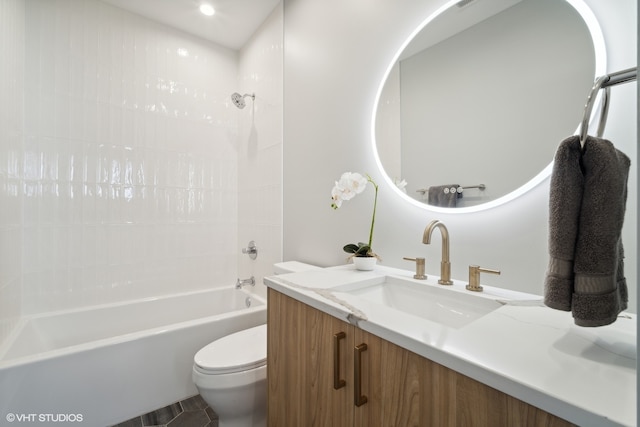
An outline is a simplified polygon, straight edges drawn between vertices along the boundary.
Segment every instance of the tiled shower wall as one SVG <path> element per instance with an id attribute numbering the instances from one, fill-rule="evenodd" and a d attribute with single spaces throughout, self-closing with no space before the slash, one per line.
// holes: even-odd
<path id="1" fill-rule="evenodd" d="M 23 147 L 24 130 L 23 126 L 24 46 L 25 9 L 23 0 L 1 0 L 0 5 L 0 163 L 0 344 L 21 315 L 21 256 L 22 252 L 21 203 L 21 162 Z"/>
<path id="2" fill-rule="evenodd" d="M 228 97 L 237 80 L 237 54 L 95 0 L 28 0 L 26 12 L 25 140 L 21 177 L 24 201 L 23 309 L 25 314 L 229 284 L 235 280 L 237 237 L 237 114 Z"/>
<path id="3" fill-rule="evenodd" d="M 282 156 L 283 138 L 282 134 L 283 110 L 282 102 L 283 84 L 283 17 L 281 5 L 278 5 L 261 27 L 240 51 L 239 62 L 240 76 L 239 87 L 243 93 L 255 93 L 256 98 L 254 103 L 247 97 L 247 105 L 240 115 L 239 125 L 238 188 L 238 228 L 239 246 L 244 247 L 253 239 L 258 247 L 258 257 L 253 261 L 246 255 L 240 255 L 239 274 L 244 278 L 254 275 L 258 281 L 257 292 L 266 297 L 266 288 L 262 284 L 262 276 L 273 274 L 273 264 L 282 260 Z"/>
<path id="4" fill-rule="evenodd" d="M 0 11 L 0 75 L 0 251 L 0 344 L 21 315 L 232 284 L 238 275 L 270 275 L 273 262 L 281 259 L 282 41 L 282 6 L 278 7 L 241 52 L 231 51 L 94 0 L 1 0 Z M 239 111 L 230 101 L 231 92 L 256 92 L 256 102 Z M 261 253 L 255 262 L 239 253 L 250 238 L 257 241 Z"/>

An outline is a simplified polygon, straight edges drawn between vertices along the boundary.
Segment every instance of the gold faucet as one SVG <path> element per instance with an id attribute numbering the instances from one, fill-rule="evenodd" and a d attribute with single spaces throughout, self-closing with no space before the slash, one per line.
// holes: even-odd
<path id="1" fill-rule="evenodd" d="M 449 254 L 449 234 L 445 225 L 438 220 L 434 220 L 427 225 L 423 234 L 423 244 L 430 244 L 433 231 L 436 228 L 440 229 L 442 240 L 442 250 L 441 273 L 438 283 L 444 285 L 452 285 L 453 283 L 450 276 L 450 268 L 451 270 Z"/>

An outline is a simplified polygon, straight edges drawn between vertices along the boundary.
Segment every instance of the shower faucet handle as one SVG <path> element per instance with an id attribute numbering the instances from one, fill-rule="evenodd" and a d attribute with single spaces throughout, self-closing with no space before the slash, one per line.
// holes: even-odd
<path id="1" fill-rule="evenodd" d="M 252 240 L 248 243 L 248 247 L 242 249 L 242 253 L 244 254 L 248 254 L 251 259 L 254 260 L 257 258 L 257 254 L 258 252 L 257 247 L 255 243 L 256 242 Z"/>

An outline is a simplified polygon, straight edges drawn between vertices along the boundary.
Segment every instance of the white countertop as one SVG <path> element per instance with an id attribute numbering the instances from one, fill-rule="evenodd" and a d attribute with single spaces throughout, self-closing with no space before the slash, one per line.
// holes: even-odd
<path id="1" fill-rule="evenodd" d="M 423 318 L 391 310 L 330 288 L 366 280 L 376 281 L 385 276 L 395 276 L 412 280 L 413 272 L 380 266 L 374 271 L 358 271 L 351 265 L 265 277 L 264 282 L 269 287 L 436 362 L 580 426 L 636 426 L 636 314 L 622 313 L 614 323 L 605 327 L 587 328 L 575 326 L 571 313 L 551 309 L 543 305 L 541 297 L 484 285 L 484 292 L 474 295 L 502 301 L 501 307 L 459 328 L 447 327 Z M 466 282 L 454 280 L 454 285 L 445 287 L 416 280 L 420 284 L 465 293 Z"/>

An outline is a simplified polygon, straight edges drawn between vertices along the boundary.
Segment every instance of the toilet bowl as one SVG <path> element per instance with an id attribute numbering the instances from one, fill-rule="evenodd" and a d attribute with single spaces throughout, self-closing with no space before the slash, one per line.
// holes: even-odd
<path id="1" fill-rule="evenodd" d="M 192 378 L 201 396 L 218 415 L 218 427 L 266 427 L 267 385 L 266 377 L 267 329 L 266 324 L 244 330 L 222 337 L 199 350 L 194 357 Z M 275 273 L 280 274 L 310 270 L 319 268 L 307 264 L 292 261 L 274 264 Z"/>
<path id="2" fill-rule="evenodd" d="M 266 370 L 267 328 L 265 324 L 231 334 L 214 341 L 197 352 L 194 358 L 193 373 L 193 380 L 201 396 L 218 415 L 219 427 L 255 427 L 266 426 Z"/>

